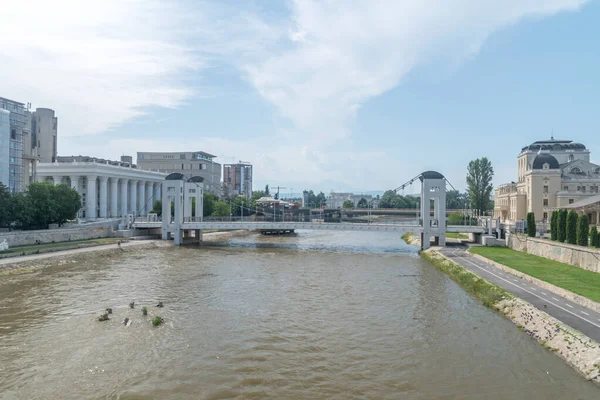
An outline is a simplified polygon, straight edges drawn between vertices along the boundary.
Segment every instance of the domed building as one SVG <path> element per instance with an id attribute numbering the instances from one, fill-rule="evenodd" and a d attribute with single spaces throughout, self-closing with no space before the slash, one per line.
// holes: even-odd
<path id="1" fill-rule="evenodd" d="M 566 140 L 556 140 L 552 138 L 546 141 L 537 141 L 523 148 L 517 158 L 517 181 L 501 185 L 495 189 L 495 201 L 494 216 L 509 224 L 525 219 L 528 212 L 534 212 L 537 221 L 549 222 L 549 217 L 554 209 L 569 208 L 583 199 L 587 199 L 591 196 L 599 196 L 600 176 L 600 165 L 590 163 L 590 152 L 585 145 Z M 600 212 L 591 212 L 589 221 L 594 224 L 599 224 Z"/>

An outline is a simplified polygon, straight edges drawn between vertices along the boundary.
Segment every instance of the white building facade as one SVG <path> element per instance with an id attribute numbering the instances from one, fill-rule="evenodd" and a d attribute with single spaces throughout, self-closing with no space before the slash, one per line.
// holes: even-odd
<path id="1" fill-rule="evenodd" d="M 330 208 L 343 208 L 343 203 L 347 200 L 351 201 L 353 205 L 353 208 L 358 208 L 358 203 L 363 199 L 372 206 L 373 199 L 372 195 L 363 194 L 343 193 L 338 193 L 331 191 L 329 196 L 327 200 L 327 206 Z"/>
<path id="2" fill-rule="evenodd" d="M 69 162 L 39 163 L 37 167 L 37 181 L 49 181 L 55 184 L 66 184 L 82 195 L 82 208 L 78 216 L 87 220 L 122 217 L 130 214 L 136 216 L 146 216 L 152 209 L 154 201 L 161 199 L 161 187 L 167 174 L 158 172 L 139 169 L 131 164 L 85 157 L 73 157 L 73 161 Z"/>

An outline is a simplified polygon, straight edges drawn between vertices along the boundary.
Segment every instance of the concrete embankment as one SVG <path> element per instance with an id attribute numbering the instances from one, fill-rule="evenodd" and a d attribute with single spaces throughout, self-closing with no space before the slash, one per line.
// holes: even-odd
<path id="1" fill-rule="evenodd" d="M 110 244 L 108 245 L 97 245 L 89 247 L 52 252 L 33 255 L 15 257 L 0 259 L 0 273 L 18 269 L 21 270 L 29 268 L 33 269 L 53 265 L 81 261 L 91 256 L 114 257 L 118 257 L 121 253 L 117 244 Z M 122 242 L 121 247 L 122 252 L 128 252 L 172 246 L 174 244 L 170 241 L 154 240 L 133 240 Z M 228 239 L 228 238 L 247 235 L 253 232 L 247 230 L 216 232 L 205 233 L 202 238 L 206 242 L 214 242 Z"/>
<path id="2" fill-rule="evenodd" d="M 497 311 L 502 315 L 509 319 L 522 330 L 545 347 L 559 356 L 586 379 L 600 385 L 600 345 L 588 337 L 566 325 L 527 302 L 514 296 L 495 285 L 468 271 L 461 266 L 453 262 L 434 249 L 420 253 L 435 266 L 447 274 L 464 288 L 478 298 L 487 306 Z"/>

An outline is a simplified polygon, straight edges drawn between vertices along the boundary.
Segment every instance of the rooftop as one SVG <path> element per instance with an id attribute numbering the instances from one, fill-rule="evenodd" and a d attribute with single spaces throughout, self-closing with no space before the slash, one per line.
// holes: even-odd
<path id="1" fill-rule="evenodd" d="M 522 152 L 530 151 L 549 150 L 553 150 L 557 151 L 564 150 L 586 150 L 586 146 L 580 143 L 575 143 L 570 140 L 555 140 L 553 137 L 549 140 L 537 141 L 531 144 L 522 148 Z"/>
<path id="2" fill-rule="evenodd" d="M 137 165 L 128 162 L 120 161 L 116 161 L 99 158 L 95 157 L 78 155 L 79 156 L 59 156 L 55 159 L 57 163 L 67 163 L 82 162 L 104 164 L 119 166 L 122 166 L 134 168 L 138 168 Z"/>

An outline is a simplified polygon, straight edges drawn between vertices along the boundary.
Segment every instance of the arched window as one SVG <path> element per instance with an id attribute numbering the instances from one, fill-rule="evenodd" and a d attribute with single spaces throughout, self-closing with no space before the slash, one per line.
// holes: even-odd
<path id="1" fill-rule="evenodd" d="M 574 161 L 574 155 L 569 155 L 568 160 L 569 162 Z"/>
<path id="2" fill-rule="evenodd" d="M 578 174 L 581 173 L 581 169 L 577 167 L 574 167 L 569 171 L 574 174 Z"/>
<path id="3" fill-rule="evenodd" d="M 598 169 L 597 167 L 594 171 L 595 173 L 600 174 L 600 166 Z"/>

